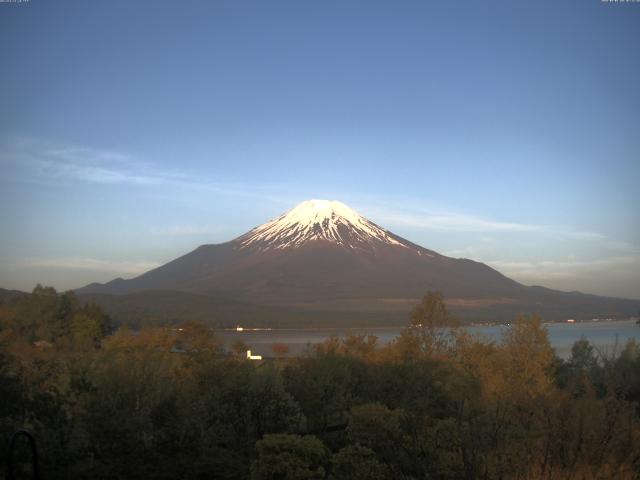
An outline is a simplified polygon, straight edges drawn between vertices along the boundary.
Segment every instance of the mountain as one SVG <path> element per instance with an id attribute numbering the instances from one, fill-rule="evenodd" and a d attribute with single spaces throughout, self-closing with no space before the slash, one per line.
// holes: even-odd
<path id="1" fill-rule="evenodd" d="M 260 323 L 261 310 L 254 307 L 262 305 L 264 311 L 293 312 L 295 318 L 317 315 L 329 319 L 367 314 L 394 322 L 406 319 L 407 312 L 427 290 L 437 290 L 444 294 L 450 306 L 459 316 L 484 320 L 513 318 L 519 312 L 539 312 L 553 318 L 630 315 L 638 310 L 640 302 L 556 291 L 539 287 L 524 286 L 484 264 L 470 260 L 446 257 L 402 238 L 368 220 L 341 202 L 309 199 L 290 211 L 226 243 L 201 246 L 189 253 L 149 272 L 129 280 L 119 278 L 105 284 L 93 283 L 76 291 L 82 295 L 93 295 L 93 299 L 117 295 L 121 298 L 110 298 L 107 303 L 134 303 L 138 312 L 154 303 L 151 297 L 158 298 L 171 292 L 225 300 L 237 305 L 238 313 L 251 304 L 255 323 Z M 234 316 L 234 309 L 227 304 L 225 318 Z M 135 302 L 144 291 L 147 302 Z M 203 307 L 197 312 L 206 316 L 207 308 Z"/>
<path id="2" fill-rule="evenodd" d="M 17 290 L 11 290 L 0 288 L 0 306 L 4 303 L 8 303 L 12 301 L 17 298 L 29 295 L 28 293 Z"/>

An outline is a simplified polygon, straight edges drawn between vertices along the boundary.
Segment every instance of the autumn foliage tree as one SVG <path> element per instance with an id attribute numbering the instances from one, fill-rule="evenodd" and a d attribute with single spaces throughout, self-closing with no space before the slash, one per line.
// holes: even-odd
<path id="1" fill-rule="evenodd" d="M 277 343 L 272 345 L 272 350 L 276 357 L 281 358 L 285 356 L 289 353 L 289 346 L 286 344 L 281 343 Z"/>
<path id="2" fill-rule="evenodd" d="M 175 327 L 112 330 L 112 321 L 99 307 L 83 304 L 74 295 L 39 286 L 31 293 L 0 305 L 0 431 L 5 447 L 12 432 L 25 428 L 34 434 L 41 452 L 41 468 L 49 479 L 120 478 L 149 480 L 173 478 L 373 480 L 430 478 L 439 480 L 476 479 L 640 479 L 640 347 L 632 340 L 614 355 L 603 355 L 585 339 L 577 340 L 567 360 L 556 358 L 541 318 L 522 316 L 505 329 L 501 341 L 487 341 L 453 325 L 441 294 L 427 294 L 412 313 L 411 324 L 396 340 L 382 346 L 372 334 L 330 338 L 302 356 L 273 361 L 249 362 L 244 353 L 248 346 L 237 343 L 228 354 L 212 328 L 193 322 Z"/>

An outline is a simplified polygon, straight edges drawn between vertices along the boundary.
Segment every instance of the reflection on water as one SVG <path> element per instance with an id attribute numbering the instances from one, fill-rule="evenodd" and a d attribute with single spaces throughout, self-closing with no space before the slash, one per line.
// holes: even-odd
<path id="1" fill-rule="evenodd" d="M 311 345 L 323 342 L 328 337 L 333 335 L 343 337 L 350 335 L 376 335 L 380 344 L 386 344 L 399 335 L 403 327 L 389 327 L 367 328 L 356 328 L 277 329 L 267 330 L 227 330 L 217 332 L 228 345 L 237 340 L 241 340 L 248 344 L 257 355 L 273 356 L 272 348 L 273 344 L 287 344 L 291 355 L 302 355 Z M 612 353 L 616 347 L 619 351 L 630 337 L 640 341 L 640 327 L 632 319 L 623 321 L 610 321 L 546 324 L 551 344 L 560 357 L 567 358 L 574 342 L 584 336 L 603 353 Z M 509 326 L 476 326 L 466 327 L 470 333 L 480 335 L 488 341 L 500 341 L 503 331 Z"/>

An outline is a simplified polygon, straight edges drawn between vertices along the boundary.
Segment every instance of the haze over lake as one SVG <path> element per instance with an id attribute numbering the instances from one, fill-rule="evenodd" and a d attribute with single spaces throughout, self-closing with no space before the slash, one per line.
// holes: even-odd
<path id="1" fill-rule="evenodd" d="M 289 348 L 289 355 L 301 355 L 314 344 L 319 344 L 331 336 L 345 337 L 351 335 L 374 335 L 378 337 L 379 344 L 384 345 L 394 340 L 400 333 L 403 327 L 379 327 L 377 328 L 331 328 L 248 330 L 239 331 L 231 330 L 224 330 L 216 332 L 224 339 L 227 346 L 237 340 L 241 340 L 248 344 L 254 353 L 268 357 L 273 356 L 272 345 L 277 344 L 286 344 Z M 555 348 L 557 355 L 567 359 L 571 354 L 571 346 L 583 336 L 603 354 L 611 354 L 615 348 L 618 353 L 629 339 L 633 338 L 640 341 L 640 328 L 633 319 L 608 321 L 569 323 L 554 323 L 546 325 L 551 345 Z M 470 333 L 482 336 L 488 341 L 499 342 L 503 333 L 510 326 L 502 325 L 472 326 L 466 328 Z"/>

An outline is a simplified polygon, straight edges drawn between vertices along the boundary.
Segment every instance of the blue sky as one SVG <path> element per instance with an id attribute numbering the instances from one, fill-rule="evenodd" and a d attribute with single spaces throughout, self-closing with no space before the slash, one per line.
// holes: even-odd
<path id="1" fill-rule="evenodd" d="M 0 287 L 30 290 L 38 281 L 64 289 L 121 276 L 129 278 L 203 244 L 224 242 L 312 197 L 342 200 L 377 223 L 421 245 L 451 256 L 482 260 L 523 283 L 640 299 L 640 55 L 640 4 L 592 1 L 480 2 L 273 1 L 97 2 L 32 0 L 25 3 L 0 3 L 0 223 Z"/>

